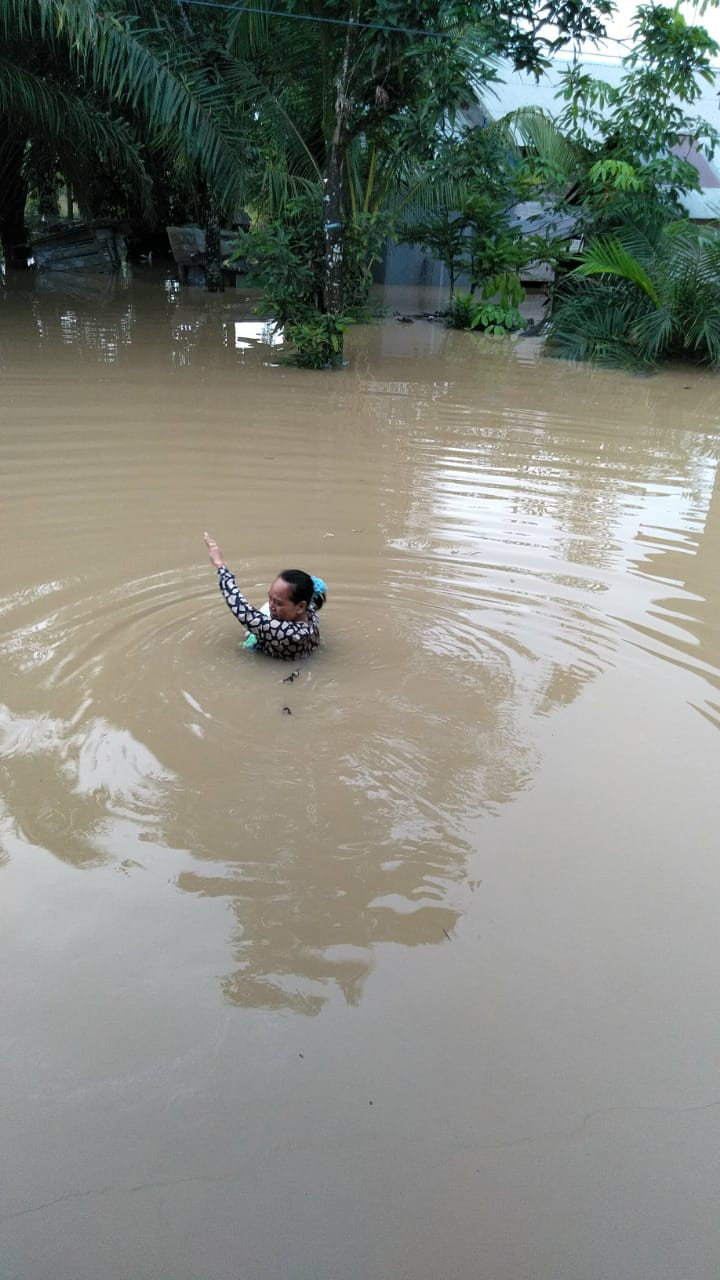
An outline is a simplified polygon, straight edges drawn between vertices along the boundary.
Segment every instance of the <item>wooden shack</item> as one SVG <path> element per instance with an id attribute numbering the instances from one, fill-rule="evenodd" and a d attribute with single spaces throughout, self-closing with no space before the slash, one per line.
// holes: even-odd
<path id="1" fill-rule="evenodd" d="M 31 264 L 38 270 L 103 272 L 110 273 L 118 270 L 125 258 L 125 236 L 118 227 L 108 224 L 92 225 L 84 223 L 74 223 L 57 226 L 30 241 Z"/>
<path id="2" fill-rule="evenodd" d="M 187 285 L 190 268 L 199 268 L 204 274 L 206 258 L 206 239 L 204 229 L 195 223 L 166 229 L 173 257 L 177 265 L 181 282 Z M 221 255 L 224 263 L 241 247 L 244 232 L 230 229 L 221 229 L 220 234 Z M 224 265 L 223 270 L 225 277 L 234 284 L 237 276 L 246 272 L 248 268 L 241 260 L 229 267 Z"/>

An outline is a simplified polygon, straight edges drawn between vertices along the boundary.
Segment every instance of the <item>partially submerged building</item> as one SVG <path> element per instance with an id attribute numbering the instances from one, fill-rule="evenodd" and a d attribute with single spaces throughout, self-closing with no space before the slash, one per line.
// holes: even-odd
<path id="1" fill-rule="evenodd" d="M 531 74 L 515 71 L 509 67 L 501 72 L 502 82 L 492 86 L 485 106 L 495 120 L 525 107 L 539 108 L 552 118 L 558 118 L 567 104 L 559 96 L 562 74 L 572 65 L 573 59 L 568 56 L 557 56 L 550 71 L 538 81 Z M 698 173 L 701 190 L 688 193 L 683 202 L 692 220 L 702 222 L 720 222 L 720 156 L 710 160 L 689 137 L 672 150 L 693 165 Z M 693 115 L 707 121 L 720 133 L 720 65 L 714 69 L 718 80 L 711 84 L 699 78 L 700 96 L 692 106 Z M 618 88 L 627 70 L 619 58 L 596 55 L 592 59 L 580 58 L 583 72 L 595 79 L 604 81 L 613 88 Z"/>
<path id="2" fill-rule="evenodd" d="M 552 118 L 558 118 L 567 104 L 559 96 L 562 76 L 574 60 L 568 56 L 557 56 L 550 71 L 538 81 L 532 74 L 515 71 L 509 63 L 500 66 L 500 80 L 489 86 L 484 103 L 470 109 L 465 115 L 465 124 L 480 127 L 524 108 L 539 108 Z M 720 224 L 720 155 L 710 159 L 697 145 L 691 137 L 687 137 L 673 150 L 697 169 L 701 190 L 687 192 L 682 201 L 692 221 Z M 385 263 L 384 282 L 391 285 L 412 285 L 443 288 L 447 283 L 447 273 L 440 262 L 411 245 L 388 245 Z M 558 236 L 572 236 L 572 215 L 554 213 L 540 202 L 525 202 L 515 206 L 509 216 L 529 233 L 542 233 L 547 230 Z M 626 71 L 620 58 L 595 55 L 580 59 L 584 73 L 617 89 Z M 692 109 L 694 115 L 709 122 L 720 132 L 720 65 L 716 69 L 717 80 L 713 85 L 699 79 L 701 93 Z M 530 270 L 528 279 L 541 281 L 550 277 L 549 268 L 541 268 Z"/>

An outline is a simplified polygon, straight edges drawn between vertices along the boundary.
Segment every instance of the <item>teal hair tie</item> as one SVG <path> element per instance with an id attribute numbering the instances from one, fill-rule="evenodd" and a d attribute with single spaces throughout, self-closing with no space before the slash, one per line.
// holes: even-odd
<path id="1" fill-rule="evenodd" d="M 324 581 L 320 577 L 312 576 L 314 591 L 314 596 L 326 597 L 328 589 Z"/>

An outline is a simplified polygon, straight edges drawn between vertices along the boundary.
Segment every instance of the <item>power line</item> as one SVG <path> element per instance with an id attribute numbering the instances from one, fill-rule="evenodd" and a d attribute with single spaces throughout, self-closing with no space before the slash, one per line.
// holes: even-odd
<path id="1" fill-rule="evenodd" d="M 182 5 L 220 9 L 238 13 L 246 12 L 314 23 L 322 23 L 347 27 L 349 26 L 371 30 L 385 31 L 397 34 L 405 34 L 446 39 L 451 33 L 394 26 L 331 17 L 309 15 L 258 7 L 254 5 L 240 5 L 232 3 L 224 3 L 220 0 L 181 0 Z"/>
<path id="2" fill-rule="evenodd" d="M 178 0 L 179 7 L 187 6 L 204 7 L 238 13 L 254 13 L 265 16 L 272 16 L 286 19 L 334 25 L 346 27 L 353 26 L 362 29 L 381 31 L 397 34 L 406 34 L 429 38 L 449 39 L 452 33 L 374 23 L 289 12 L 251 5 L 244 5 L 216 0 Z M 581 56 L 585 61 L 613 60 L 614 55 L 594 50 L 588 51 L 584 49 Z M 632 47 L 629 37 L 621 37 L 606 35 L 598 39 L 603 42 L 616 44 L 628 49 Z M 720 64 L 711 64 L 711 70 L 716 71 L 720 70 Z M 563 53 L 549 55 L 554 58 L 567 56 Z"/>

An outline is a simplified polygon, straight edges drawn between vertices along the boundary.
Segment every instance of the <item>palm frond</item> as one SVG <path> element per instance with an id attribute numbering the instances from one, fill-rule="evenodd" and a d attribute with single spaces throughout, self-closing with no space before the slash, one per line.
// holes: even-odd
<path id="1" fill-rule="evenodd" d="M 583 254 L 581 263 L 571 274 L 576 277 L 585 277 L 595 275 L 608 275 L 617 276 L 637 286 L 659 307 L 660 297 L 655 284 L 648 273 L 619 240 L 606 238 L 593 241 Z"/>
<path id="2" fill-rule="evenodd" d="M 638 317 L 633 323 L 633 340 L 644 352 L 649 362 L 654 362 L 664 354 L 671 347 L 677 327 L 677 321 L 669 305 L 653 309 Z"/>
<path id="3" fill-rule="evenodd" d="M 231 15 L 226 31 L 226 50 L 233 56 L 246 60 L 267 46 L 270 35 L 270 23 L 266 4 L 261 0 L 246 0 L 243 10 Z"/>
<path id="4" fill-rule="evenodd" d="M 143 29 L 132 19 L 96 14 L 97 40 L 92 49 L 82 48 L 76 58 L 79 70 L 88 72 L 93 82 L 112 99 L 125 101 L 142 114 L 166 145 L 190 156 L 224 203 L 242 198 L 247 160 L 239 131 L 230 111 L 231 101 L 226 87 L 209 79 L 189 52 L 174 53 L 171 62 L 169 51 L 154 49 L 151 44 L 152 32 Z"/>
<path id="5" fill-rule="evenodd" d="M 693 323 L 689 326 L 685 336 L 685 343 L 686 347 L 695 351 L 703 358 L 709 362 L 716 365 L 720 362 L 720 306 L 716 305 L 715 311 L 708 313 L 697 314 Z"/>
<path id="6" fill-rule="evenodd" d="M 172 44 L 161 27 L 144 27 L 139 17 L 93 0 L 0 0 L 0 25 L 9 37 L 31 48 L 39 42 L 79 80 L 78 97 L 98 92 L 109 104 L 140 114 L 147 123 L 151 145 L 160 146 L 182 170 L 189 159 L 225 204 L 242 199 L 248 165 L 233 92 L 206 72 L 193 51 Z"/>
<path id="7" fill-rule="evenodd" d="M 396 191 L 392 206 L 393 220 L 407 222 L 421 220 L 444 212 L 461 208 L 467 194 L 461 183 L 456 183 L 451 179 L 440 179 L 428 180 L 428 174 L 421 171 L 416 173 L 404 186 Z"/>
<path id="8" fill-rule="evenodd" d="M 497 124 L 509 130 L 511 136 L 522 144 L 533 160 L 540 162 L 544 171 L 557 175 L 558 179 L 568 185 L 577 177 L 580 159 L 580 151 L 558 127 L 555 121 L 541 108 L 524 107 L 507 114 Z"/>
<path id="9" fill-rule="evenodd" d="M 24 38 L 34 33 L 45 35 L 53 32 L 56 26 L 58 6 L 57 0 L 0 0 L 0 29 L 8 36 Z"/>
<path id="10" fill-rule="evenodd" d="M 71 170 L 78 172 L 95 158 L 112 170 L 128 177 L 139 192 L 147 207 L 150 195 L 150 183 L 143 161 L 140 146 L 128 122 L 102 111 L 95 103 L 12 61 L 0 57 L 0 113 L 14 120 L 28 134 L 50 139 L 57 148 L 69 177 Z"/>
<path id="11" fill-rule="evenodd" d="M 548 348 L 551 354 L 574 360 L 585 360 L 604 365 L 639 370 L 652 368 L 654 360 L 641 342 L 641 321 L 654 308 L 645 295 L 635 290 L 624 281 L 608 278 L 580 280 L 569 277 L 557 292 L 550 328 Z"/>
<path id="12" fill-rule="evenodd" d="M 623 223 L 615 230 L 612 238 L 650 274 L 657 265 L 658 243 L 662 236 L 662 229 L 645 226 L 640 227 L 633 223 Z"/>
<path id="13" fill-rule="evenodd" d="M 227 96 L 223 109 L 245 115 L 247 121 L 259 117 L 272 132 L 275 146 L 286 154 L 289 167 L 298 176 L 318 180 L 321 176 L 318 164 L 292 115 L 288 100 L 288 91 L 275 91 L 259 78 L 250 64 L 239 58 L 227 55 L 217 62 L 223 90 Z M 216 110 L 216 101 L 212 99 L 212 109 Z"/>

